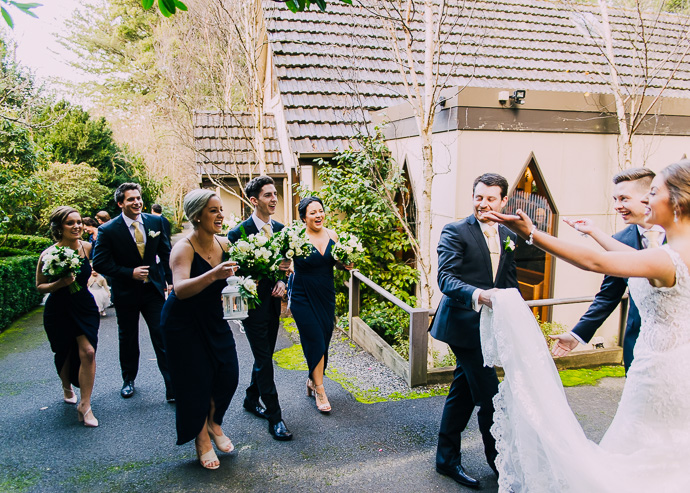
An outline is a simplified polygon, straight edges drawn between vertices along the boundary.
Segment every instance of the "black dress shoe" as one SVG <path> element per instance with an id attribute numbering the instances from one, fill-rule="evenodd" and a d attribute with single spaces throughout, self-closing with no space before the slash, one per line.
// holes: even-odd
<path id="1" fill-rule="evenodd" d="M 166 394 L 165 398 L 167 403 L 174 404 L 176 400 L 175 397 L 174 393 L 172 390 L 166 389 Z"/>
<path id="2" fill-rule="evenodd" d="M 287 441 L 291 440 L 293 436 L 291 432 L 287 428 L 283 420 L 281 420 L 274 424 L 269 423 L 269 432 L 273 437 L 275 439 L 281 441 Z"/>
<path id="3" fill-rule="evenodd" d="M 257 417 L 265 419 L 268 419 L 265 408 L 261 406 L 258 402 L 252 402 L 246 399 L 243 401 L 243 406 L 245 410 L 253 414 Z"/>
<path id="4" fill-rule="evenodd" d="M 124 381 L 120 393 L 123 398 L 129 398 L 134 395 L 135 392 L 134 381 Z"/>
<path id="5" fill-rule="evenodd" d="M 476 489 L 480 489 L 480 482 L 477 480 L 471 477 L 466 473 L 461 465 L 450 467 L 444 467 L 437 465 L 435 470 L 440 474 L 447 476 L 454 480 L 458 483 L 465 486 Z"/>

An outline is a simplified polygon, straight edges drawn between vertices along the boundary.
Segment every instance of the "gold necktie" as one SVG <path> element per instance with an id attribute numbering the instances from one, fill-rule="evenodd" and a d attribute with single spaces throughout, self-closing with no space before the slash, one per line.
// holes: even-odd
<path id="1" fill-rule="evenodd" d="M 133 222 L 134 232 L 134 236 L 137 248 L 143 260 L 144 256 L 145 246 L 143 234 L 141 230 L 138 222 Z"/>
<path id="2" fill-rule="evenodd" d="M 270 238 L 272 235 L 272 231 L 271 227 L 267 222 L 262 228 L 262 230 L 265 234 L 267 238 Z"/>
<path id="3" fill-rule="evenodd" d="M 643 234 L 647 239 L 648 243 L 647 248 L 656 248 L 660 247 L 659 240 L 661 233 L 662 232 L 651 230 L 646 230 Z"/>
<path id="4" fill-rule="evenodd" d="M 492 228 L 488 228 L 484 231 L 484 235 L 488 238 L 488 244 L 490 255 L 493 277 L 495 280 L 498 267 L 500 260 L 500 249 L 496 237 L 496 229 Z"/>

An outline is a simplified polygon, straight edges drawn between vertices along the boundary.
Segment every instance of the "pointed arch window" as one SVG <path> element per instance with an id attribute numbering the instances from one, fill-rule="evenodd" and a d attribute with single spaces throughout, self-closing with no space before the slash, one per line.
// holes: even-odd
<path id="1" fill-rule="evenodd" d="M 506 213 L 514 213 L 517 209 L 521 209 L 528 214 L 539 229 L 553 235 L 557 234 L 558 212 L 556 206 L 533 152 L 529 157 L 510 193 L 508 202 L 505 208 Z M 553 291 L 553 278 L 554 264 L 552 256 L 518 238 L 517 247 L 515 251 L 519 288 L 524 300 L 534 300 L 551 298 Z M 543 321 L 550 320 L 550 307 L 534 307 L 533 312 Z"/>

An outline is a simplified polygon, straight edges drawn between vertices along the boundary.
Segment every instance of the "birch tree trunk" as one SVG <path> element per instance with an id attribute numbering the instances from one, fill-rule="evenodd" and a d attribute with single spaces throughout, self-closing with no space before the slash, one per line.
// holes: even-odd
<path id="1" fill-rule="evenodd" d="M 625 169 L 631 167 L 632 163 L 632 145 L 631 138 L 626 111 L 626 106 L 619 77 L 613 44 L 613 36 L 608 13 L 608 4 L 606 0 L 599 0 L 599 6 L 602 18 L 603 34 L 605 53 L 609 69 L 609 73 L 611 88 L 614 96 L 619 133 L 617 140 L 617 150 L 618 164 L 620 169 Z"/>

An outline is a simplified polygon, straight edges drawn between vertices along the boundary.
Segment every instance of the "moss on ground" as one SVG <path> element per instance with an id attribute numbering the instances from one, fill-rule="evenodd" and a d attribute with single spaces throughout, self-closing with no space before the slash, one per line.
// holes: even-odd
<path id="1" fill-rule="evenodd" d="M 43 307 L 40 307 L 24 315 L 14 322 L 5 330 L 0 335 L 0 358 L 4 358 L 10 354 L 25 352 L 37 348 L 47 340 L 43 328 L 42 319 Z"/>
<path id="2" fill-rule="evenodd" d="M 294 318 L 289 317 L 285 317 L 281 319 L 283 326 L 284 329 L 290 334 L 298 333 L 297 332 L 298 330 Z"/>
<path id="3" fill-rule="evenodd" d="M 41 480 L 41 474 L 35 470 L 17 470 L 16 468 L 8 467 L 7 468 L 3 467 L 3 471 L 0 475 L 0 492 L 17 493 L 26 491 L 31 489 Z"/>
<path id="4" fill-rule="evenodd" d="M 294 344 L 294 345 L 274 353 L 273 358 L 281 368 L 291 370 L 300 370 L 307 371 L 308 369 L 304 356 L 301 344 Z"/>
<path id="5" fill-rule="evenodd" d="M 560 377 L 564 387 L 569 387 L 581 385 L 596 385 L 599 379 L 607 377 L 625 377 L 624 366 L 605 366 L 599 368 L 563 370 L 559 372 Z"/>

